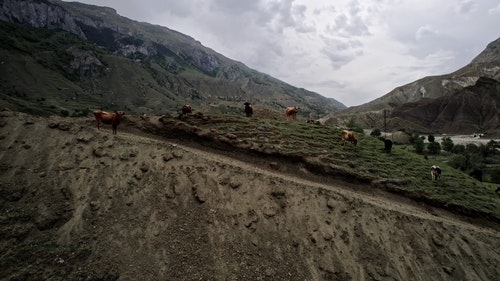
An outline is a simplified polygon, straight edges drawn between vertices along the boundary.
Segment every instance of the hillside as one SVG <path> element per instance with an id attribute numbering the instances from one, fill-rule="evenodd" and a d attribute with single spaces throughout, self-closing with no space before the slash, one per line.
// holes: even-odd
<path id="1" fill-rule="evenodd" d="M 256 107 L 283 112 L 284 107 L 300 105 L 302 118 L 315 119 L 346 107 L 341 103 L 305 89 L 295 87 L 268 75 L 249 68 L 242 63 L 227 58 L 190 37 L 165 27 L 135 21 L 118 15 L 114 9 L 57 0 L 3 0 L 0 6 L 0 53 L 2 60 L 0 67 L 0 101 L 2 106 L 25 112 L 47 116 L 52 114 L 82 116 L 95 108 L 118 109 L 137 114 L 154 114 L 175 113 L 186 103 L 192 104 L 196 109 L 214 113 L 240 113 L 244 101 L 251 101 Z"/>
<path id="2" fill-rule="evenodd" d="M 500 135 L 500 127 L 498 127 L 500 116 L 499 108 L 500 100 L 498 93 L 500 82 L 500 38 L 491 43 L 475 58 L 469 64 L 450 74 L 426 77 L 395 89 L 379 98 L 362 105 L 349 108 L 329 115 L 322 118 L 322 122 L 330 124 L 345 124 L 347 120 L 354 118 L 363 126 L 367 128 L 377 128 L 390 130 L 409 129 L 419 133 L 429 133 L 468 134 L 487 131 L 491 135 Z M 488 117 L 480 115 L 487 111 Z"/>
<path id="3" fill-rule="evenodd" d="M 340 146 L 335 128 L 281 120 L 198 114 L 182 118 L 175 116 L 129 116 L 118 126 L 118 135 L 112 135 L 109 126 L 97 131 L 92 118 L 39 117 L 3 110 L 0 114 L 0 244 L 0 280 L 15 280 L 430 280 L 494 280 L 500 273 L 499 197 L 484 185 L 441 164 L 444 169 L 442 181 L 432 182 L 427 170 L 434 159 L 414 158 L 402 146 L 389 155 L 381 152 L 382 142 L 360 134 L 358 147 Z M 434 193 L 445 199 L 424 200 Z M 400 195 L 418 195 L 411 200 Z M 474 203 L 468 207 L 459 199 Z M 447 211 L 459 211 L 467 216 Z"/>

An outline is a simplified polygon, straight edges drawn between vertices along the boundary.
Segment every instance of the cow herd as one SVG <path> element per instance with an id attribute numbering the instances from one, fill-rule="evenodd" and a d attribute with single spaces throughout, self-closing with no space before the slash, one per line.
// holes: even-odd
<path id="1" fill-rule="evenodd" d="M 93 114 L 95 118 L 96 125 L 98 130 L 100 130 L 100 123 L 108 124 L 112 125 L 112 130 L 113 134 L 117 134 L 117 128 L 121 121 L 124 115 L 124 111 L 107 112 L 102 110 L 95 110 Z M 349 143 L 355 146 L 357 145 L 358 141 L 353 131 L 345 130 L 341 130 L 341 138 L 342 146 Z M 287 120 L 291 119 L 296 121 L 296 116 L 300 108 L 301 107 L 296 106 L 294 107 L 287 107 L 285 110 L 285 116 Z M 440 179 L 441 175 L 441 170 L 439 166 L 433 165 L 431 168 L 431 177 L 433 181 Z M 253 106 L 248 102 L 244 102 L 244 110 L 246 117 L 252 117 L 253 113 Z M 192 113 L 192 106 L 186 103 L 181 109 L 182 115 L 187 115 Z M 392 145 L 392 141 L 385 139 L 384 142 L 384 152 L 389 153 L 391 152 Z"/>

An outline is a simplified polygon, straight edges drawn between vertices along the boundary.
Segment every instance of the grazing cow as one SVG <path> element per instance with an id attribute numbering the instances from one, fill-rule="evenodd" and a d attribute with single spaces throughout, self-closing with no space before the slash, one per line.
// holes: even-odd
<path id="1" fill-rule="evenodd" d="M 431 176 L 433 181 L 439 179 L 441 175 L 441 170 L 439 166 L 433 165 L 431 168 Z"/>
<path id="2" fill-rule="evenodd" d="M 296 106 L 294 107 L 287 107 L 285 111 L 285 115 L 287 119 L 292 118 L 294 120 L 296 120 L 296 116 L 298 112 L 300 109 L 300 107 Z"/>
<path id="3" fill-rule="evenodd" d="M 346 142 L 349 142 L 355 145 L 357 145 L 357 140 L 353 131 L 343 130 L 341 133 L 342 140 L 342 144 L 345 145 Z"/>
<path id="4" fill-rule="evenodd" d="M 113 134 L 116 134 L 117 130 L 117 127 L 120 123 L 124 114 L 125 114 L 124 111 L 116 111 L 113 113 L 108 112 L 100 110 L 96 110 L 93 112 L 94 118 L 95 116 L 96 124 L 99 131 L 100 129 L 100 122 L 104 123 L 105 124 L 111 124 L 113 129 Z"/>
<path id="5" fill-rule="evenodd" d="M 253 109 L 252 105 L 248 102 L 246 102 L 244 103 L 245 107 L 244 109 L 246 116 L 247 117 L 251 117 L 253 114 Z"/>
<path id="6" fill-rule="evenodd" d="M 192 113 L 192 109 L 191 105 L 187 104 L 185 104 L 182 108 L 182 114 L 185 115 Z"/>
<path id="7" fill-rule="evenodd" d="M 385 139 L 384 142 L 384 152 L 389 153 L 390 153 L 392 148 L 393 142 L 391 140 L 387 139 Z"/>

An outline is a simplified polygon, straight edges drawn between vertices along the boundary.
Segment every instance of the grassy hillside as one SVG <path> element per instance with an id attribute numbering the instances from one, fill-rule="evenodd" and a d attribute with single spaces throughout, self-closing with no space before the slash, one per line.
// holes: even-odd
<path id="1" fill-rule="evenodd" d="M 379 139 L 358 133 L 358 146 L 341 145 L 340 133 L 341 129 L 329 126 L 310 124 L 297 121 L 287 121 L 282 118 L 268 119 L 247 118 L 238 116 L 204 116 L 200 114 L 184 118 L 162 117 L 157 125 L 151 127 L 152 122 L 145 126 L 151 132 L 169 137 L 186 135 L 201 137 L 197 141 L 209 140 L 205 145 L 214 146 L 218 149 L 243 149 L 244 153 L 267 155 L 279 163 L 284 160 L 291 161 L 298 164 L 284 169 L 301 175 L 301 167 L 314 174 L 327 176 L 328 180 L 338 180 L 368 184 L 373 188 L 383 189 L 456 212 L 473 216 L 485 216 L 496 220 L 500 219 L 500 198 L 491 184 L 481 182 L 447 165 L 445 159 L 432 156 L 428 157 L 416 154 L 412 146 L 394 146 L 391 153 L 383 153 L 384 144 Z M 430 170 L 431 165 L 439 165 L 443 171 L 441 180 L 431 181 Z M 146 121 L 141 120 L 136 123 L 141 124 Z M 276 164 L 278 171 L 281 164 Z M 307 172 L 302 175 L 307 177 Z"/>

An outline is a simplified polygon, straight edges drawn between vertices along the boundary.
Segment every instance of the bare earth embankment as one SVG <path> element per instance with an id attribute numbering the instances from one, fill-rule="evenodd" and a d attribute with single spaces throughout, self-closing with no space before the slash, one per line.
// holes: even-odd
<path id="1" fill-rule="evenodd" d="M 188 145 L 175 138 L 167 139 L 147 134 L 129 124 L 120 125 L 117 136 L 112 135 L 109 126 L 98 132 L 90 118 L 40 118 L 4 110 L 0 118 L 0 280 L 495 280 L 500 274 L 500 232 L 497 224 L 486 225 L 457 215 L 357 183 L 350 183 L 310 173 L 299 164 L 284 160 L 263 158 L 205 147 L 203 143 Z"/>

